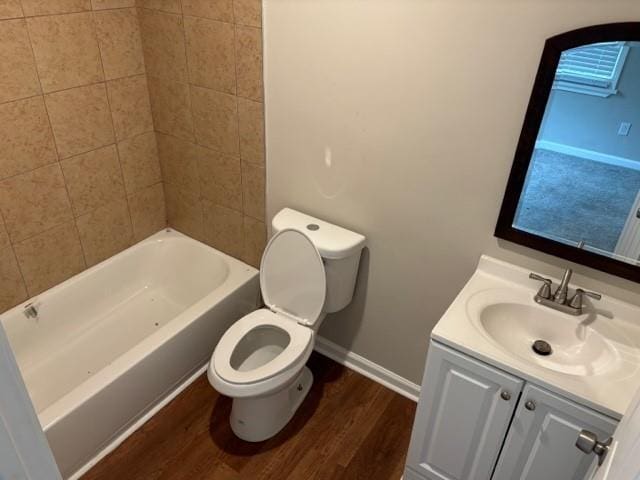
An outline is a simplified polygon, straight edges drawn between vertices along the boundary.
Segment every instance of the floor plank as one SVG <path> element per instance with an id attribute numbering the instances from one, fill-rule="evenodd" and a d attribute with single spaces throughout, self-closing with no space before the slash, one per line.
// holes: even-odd
<path id="1" fill-rule="evenodd" d="M 314 383 L 307 397 L 290 423 L 276 437 L 260 443 L 245 442 L 235 437 L 228 423 L 232 399 L 221 396 L 209 385 L 205 376 L 201 377 L 84 476 L 83 480 L 125 479 L 130 480 L 239 480 L 243 479 L 260 480 L 357 479 L 377 480 L 400 479 L 415 410 L 415 403 L 358 374 L 314 352 L 308 364 L 314 375 Z"/>

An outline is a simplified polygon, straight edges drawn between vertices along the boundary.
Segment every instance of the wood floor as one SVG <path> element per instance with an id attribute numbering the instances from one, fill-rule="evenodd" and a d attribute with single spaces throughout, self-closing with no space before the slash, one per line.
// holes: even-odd
<path id="1" fill-rule="evenodd" d="M 291 422 L 275 437 L 262 443 L 252 444 L 236 439 L 228 423 L 231 400 L 216 393 L 203 376 L 193 384 L 84 476 L 83 480 L 111 479 L 126 480 L 210 480 L 267 479 L 398 480 L 401 476 L 415 410 L 415 403 L 348 369 L 314 352 L 309 363 L 315 379 L 312 389 Z"/>

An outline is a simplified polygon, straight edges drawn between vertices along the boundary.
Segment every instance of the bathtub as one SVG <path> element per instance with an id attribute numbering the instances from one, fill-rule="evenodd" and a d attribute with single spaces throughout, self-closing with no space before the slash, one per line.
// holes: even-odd
<path id="1" fill-rule="evenodd" d="M 125 438 L 202 371 L 219 339 L 232 323 L 257 307 L 259 299 L 258 270 L 168 228 L 0 316 L 41 423 L 64 478 L 77 478 Z M 28 318 L 25 314 L 30 304 L 36 307 L 38 317 Z"/>

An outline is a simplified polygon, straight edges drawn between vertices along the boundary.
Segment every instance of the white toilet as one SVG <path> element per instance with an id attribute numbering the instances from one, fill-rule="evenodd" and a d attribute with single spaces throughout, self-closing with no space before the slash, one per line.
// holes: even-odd
<path id="1" fill-rule="evenodd" d="M 230 327 L 215 348 L 208 370 L 208 380 L 219 393 L 234 398 L 230 421 L 233 432 L 242 439 L 253 442 L 263 441 L 277 434 L 290 420 L 310 389 L 313 379 L 311 372 L 305 365 L 314 347 L 315 334 L 326 314 L 341 310 L 352 301 L 361 253 L 366 239 L 361 235 L 287 208 L 279 212 L 272 221 L 273 235 L 263 254 L 260 272 L 260 285 L 266 307 L 248 314 Z"/>

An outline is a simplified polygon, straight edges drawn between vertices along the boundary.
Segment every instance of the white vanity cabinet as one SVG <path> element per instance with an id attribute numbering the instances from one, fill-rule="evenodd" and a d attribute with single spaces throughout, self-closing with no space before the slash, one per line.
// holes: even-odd
<path id="1" fill-rule="evenodd" d="M 595 461 L 595 456 L 582 454 L 574 445 L 579 433 L 583 428 L 597 434 L 599 438 L 606 438 L 613 433 L 616 424 L 614 420 L 528 383 L 518 378 L 433 341 L 430 347 L 403 480 L 582 480 Z"/>

